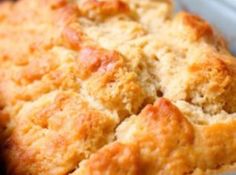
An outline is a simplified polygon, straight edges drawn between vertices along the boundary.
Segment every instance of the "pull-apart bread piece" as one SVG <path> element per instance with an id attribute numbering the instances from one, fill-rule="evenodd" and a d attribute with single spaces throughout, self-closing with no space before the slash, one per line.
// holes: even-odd
<path id="1" fill-rule="evenodd" d="M 153 175 L 216 174 L 233 168 L 236 161 L 236 60 L 229 52 L 224 41 L 207 22 L 196 16 L 183 12 L 172 16 L 172 2 L 168 0 L 19 0 L 15 2 L 0 2 L 0 111 L 1 153 L 9 175 Z"/>

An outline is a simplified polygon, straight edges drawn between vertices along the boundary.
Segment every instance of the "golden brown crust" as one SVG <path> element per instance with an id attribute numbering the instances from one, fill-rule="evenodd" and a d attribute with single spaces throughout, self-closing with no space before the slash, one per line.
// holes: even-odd
<path id="1" fill-rule="evenodd" d="M 61 92 L 59 91 L 43 96 L 31 105 L 25 105 L 17 117 L 16 125 L 5 146 L 5 154 L 8 165 L 9 174 L 26 174 L 36 172 L 40 174 L 64 174 L 74 169 L 80 160 L 84 159 L 91 152 L 93 152 L 113 138 L 112 133 L 116 123 L 117 123 L 116 119 L 106 115 L 90 107 L 87 102 L 82 99 L 77 94 L 69 92 Z"/>
<path id="2" fill-rule="evenodd" d="M 190 40 L 198 40 L 203 37 L 213 37 L 213 30 L 209 24 L 205 21 L 200 18 L 200 17 L 193 15 L 191 15 L 185 12 L 181 12 L 175 17 L 174 22 L 178 24 L 176 25 L 183 25 L 184 29 L 183 32 L 184 35 L 188 35 Z"/>
<path id="3" fill-rule="evenodd" d="M 82 1 L 83 2 L 79 2 L 79 9 L 82 15 L 86 16 L 89 18 L 95 19 L 98 18 L 103 18 L 110 17 L 114 15 L 116 15 L 120 13 L 128 13 L 129 11 L 129 6 L 124 2 L 120 0 L 105 1 L 89 0 Z"/>
<path id="4" fill-rule="evenodd" d="M 87 175 L 110 173 L 112 172 L 115 175 L 127 174 L 131 175 L 136 174 L 134 175 L 143 174 L 140 170 L 139 159 L 139 153 L 136 146 L 130 145 L 125 145 L 121 143 L 114 143 L 110 145 L 105 147 L 90 158 L 89 163 L 87 163 L 87 167 L 88 166 L 86 170 L 82 170 L 82 174 L 89 174 Z M 72 173 L 75 174 L 77 173 Z"/>
<path id="5" fill-rule="evenodd" d="M 168 101 L 164 99 L 160 99 L 152 106 L 148 106 L 142 111 L 140 115 L 130 118 L 121 125 L 117 131 L 118 139 L 116 142 L 104 147 L 83 164 L 82 162 L 80 169 L 73 173 L 73 175 L 87 174 L 113 174 L 115 171 L 117 175 L 122 174 L 128 164 L 131 168 L 124 174 L 129 174 L 136 175 L 141 174 L 145 175 L 164 174 L 203 174 L 213 171 L 223 165 L 230 164 L 236 160 L 234 153 L 236 146 L 234 139 L 236 122 L 230 122 L 208 126 L 201 126 L 193 125 L 187 121 L 177 108 Z M 95 161 L 100 157 L 102 157 L 101 162 Z M 131 159 L 125 159 L 126 156 Z M 101 155 L 109 155 L 103 157 Z"/>
<path id="6" fill-rule="evenodd" d="M 172 2 L 168 0 L 56 0 L 20 0 L 16 2 L 8 2 L 0 3 L 0 130 L 4 144 L 3 153 L 9 174 L 19 175 L 24 174 L 44 175 L 48 174 L 55 175 L 73 174 L 144 175 L 171 174 L 175 175 L 192 174 L 213 174 L 230 168 L 236 161 L 235 119 L 236 115 L 236 62 L 227 49 L 225 42 L 209 24 L 199 17 L 183 12 L 172 17 Z"/>

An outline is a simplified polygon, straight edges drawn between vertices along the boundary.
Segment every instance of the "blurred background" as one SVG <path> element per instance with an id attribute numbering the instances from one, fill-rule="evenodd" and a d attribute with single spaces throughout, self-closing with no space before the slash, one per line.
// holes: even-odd
<path id="1" fill-rule="evenodd" d="M 174 0 L 174 1 L 176 5 L 176 11 L 183 10 L 192 12 L 200 16 L 201 16 L 217 28 L 218 31 L 223 34 L 227 41 L 229 42 L 231 51 L 236 55 L 236 0 Z"/>

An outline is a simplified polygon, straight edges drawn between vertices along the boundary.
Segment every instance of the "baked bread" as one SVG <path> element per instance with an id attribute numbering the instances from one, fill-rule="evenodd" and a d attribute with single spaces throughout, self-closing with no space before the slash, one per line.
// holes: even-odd
<path id="1" fill-rule="evenodd" d="M 215 174 L 234 168 L 236 160 L 236 62 L 228 50 L 226 43 L 209 24 L 200 18 L 185 12 L 172 16 L 172 2 L 168 0 L 20 0 L 16 2 L 0 2 L 0 115 L 2 123 L 2 153 L 9 175 L 157 175 Z"/>

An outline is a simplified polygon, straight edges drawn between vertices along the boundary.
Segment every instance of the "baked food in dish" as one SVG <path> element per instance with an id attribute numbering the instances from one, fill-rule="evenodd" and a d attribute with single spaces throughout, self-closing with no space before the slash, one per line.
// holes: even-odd
<path id="1" fill-rule="evenodd" d="M 7 166 L 8 174 L 23 175 L 63 175 L 67 174 L 76 175 L 119 175 L 198 174 L 212 174 L 232 168 L 236 160 L 236 62 L 228 50 L 225 42 L 212 28 L 208 23 L 196 16 L 184 12 L 172 16 L 172 2 L 168 0 L 36 0 L 20 0 L 16 2 L 2 2 L 0 7 L 0 97 L 1 117 L 5 115 L 3 136 L 4 144 L 2 154 Z"/>

